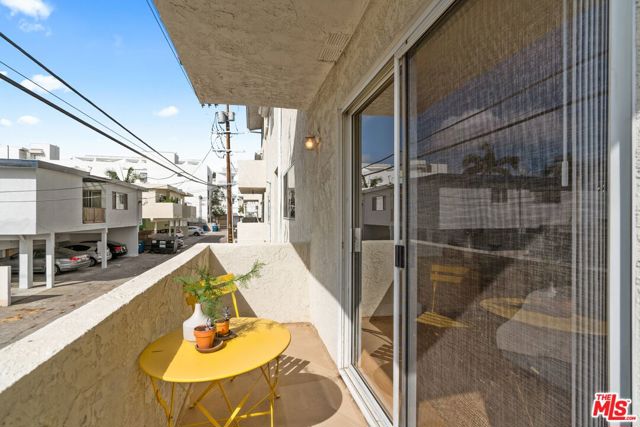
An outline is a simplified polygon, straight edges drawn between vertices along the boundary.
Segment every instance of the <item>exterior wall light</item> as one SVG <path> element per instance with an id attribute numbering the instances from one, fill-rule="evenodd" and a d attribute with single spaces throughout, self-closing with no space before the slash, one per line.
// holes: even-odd
<path id="1" fill-rule="evenodd" d="M 304 145 L 305 149 L 311 151 L 315 149 L 319 144 L 318 138 L 315 136 L 306 136 L 304 141 Z"/>

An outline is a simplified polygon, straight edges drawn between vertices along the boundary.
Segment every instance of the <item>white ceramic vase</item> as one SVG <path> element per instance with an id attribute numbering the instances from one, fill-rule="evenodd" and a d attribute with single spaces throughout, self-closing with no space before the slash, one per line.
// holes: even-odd
<path id="1" fill-rule="evenodd" d="M 196 326 L 203 325 L 207 324 L 208 318 L 203 312 L 202 308 L 200 303 L 196 303 L 194 309 L 192 316 L 183 322 L 183 336 L 184 340 L 195 342 L 196 340 L 193 331 Z"/>

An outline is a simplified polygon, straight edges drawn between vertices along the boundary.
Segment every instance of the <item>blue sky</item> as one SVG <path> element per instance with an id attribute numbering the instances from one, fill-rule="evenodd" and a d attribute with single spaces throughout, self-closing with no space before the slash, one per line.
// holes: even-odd
<path id="1" fill-rule="evenodd" d="M 201 158 L 208 151 L 214 108 L 202 108 L 176 62 L 144 0 L 0 0 L 0 30 L 158 150 L 178 152 L 182 158 Z M 51 143 L 60 146 L 62 158 L 80 154 L 127 154 L 126 150 L 35 100 L 4 82 L 0 82 L 0 142 L 12 145 L 27 145 L 31 143 Z M 0 44 L 0 59 L 32 79 L 39 74 L 42 81 L 56 87 L 46 73 L 2 40 Z M 259 150 L 259 135 L 246 134 L 232 137 L 233 148 L 247 152 L 234 155 L 233 159 L 252 158 L 255 151 Z M 103 121 L 99 114 L 72 93 L 58 87 L 54 93 Z M 245 131 L 244 107 L 234 106 L 239 131 Z M 20 82 L 25 80 L 0 64 L 0 72 L 6 71 L 9 77 Z M 220 166 L 224 162 L 213 156 L 209 156 Z"/>

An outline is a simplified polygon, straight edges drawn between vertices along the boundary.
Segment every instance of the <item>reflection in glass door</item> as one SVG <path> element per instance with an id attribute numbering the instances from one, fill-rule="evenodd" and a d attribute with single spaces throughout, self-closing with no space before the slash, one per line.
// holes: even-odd
<path id="1" fill-rule="evenodd" d="M 591 426 L 603 423 L 590 417 L 590 407 L 594 392 L 607 389 L 607 182 L 608 4 L 606 0 L 520 1 L 469 0 L 458 2 L 407 55 L 407 136 L 408 160 L 407 203 L 408 275 L 411 339 L 410 371 L 415 374 L 415 418 L 418 426 L 461 425 L 470 426 Z"/>
<path id="2" fill-rule="evenodd" d="M 394 238 L 393 234 L 394 218 L 393 206 L 394 184 L 394 154 L 393 83 L 388 81 L 353 117 L 354 142 L 352 172 L 354 249 L 352 262 L 355 321 L 353 364 L 387 413 L 391 414 L 393 404 L 393 308 Z"/>

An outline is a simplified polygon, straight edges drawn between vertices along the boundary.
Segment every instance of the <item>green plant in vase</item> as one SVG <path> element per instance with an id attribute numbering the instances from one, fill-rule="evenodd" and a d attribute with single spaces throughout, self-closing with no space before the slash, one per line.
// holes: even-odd
<path id="1" fill-rule="evenodd" d="M 185 340 L 190 338 L 192 333 L 193 323 L 198 323 L 197 327 L 203 324 L 203 320 L 210 328 L 214 323 L 220 335 L 228 334 L 230 313 L 228 307 L 223 307 L 222 298 L 239 287 L 246 287 L 249 281 L 260 276 L 261 269 L 266 265 L 259 260 L 254 262 L 250 270 L 244 274 L 238 275 L 231 273 L 215 276 L 204 269 L 197 270 L 196 274 L 178 277 L 176 280 L 181 283 L 188 300 L 195 302 L 194 315 L 183 324 L 183 332 Z M 216 325 L 220 322 L 220 331 Z M 191 332 L 186 331 L 191 327 Z"/>

